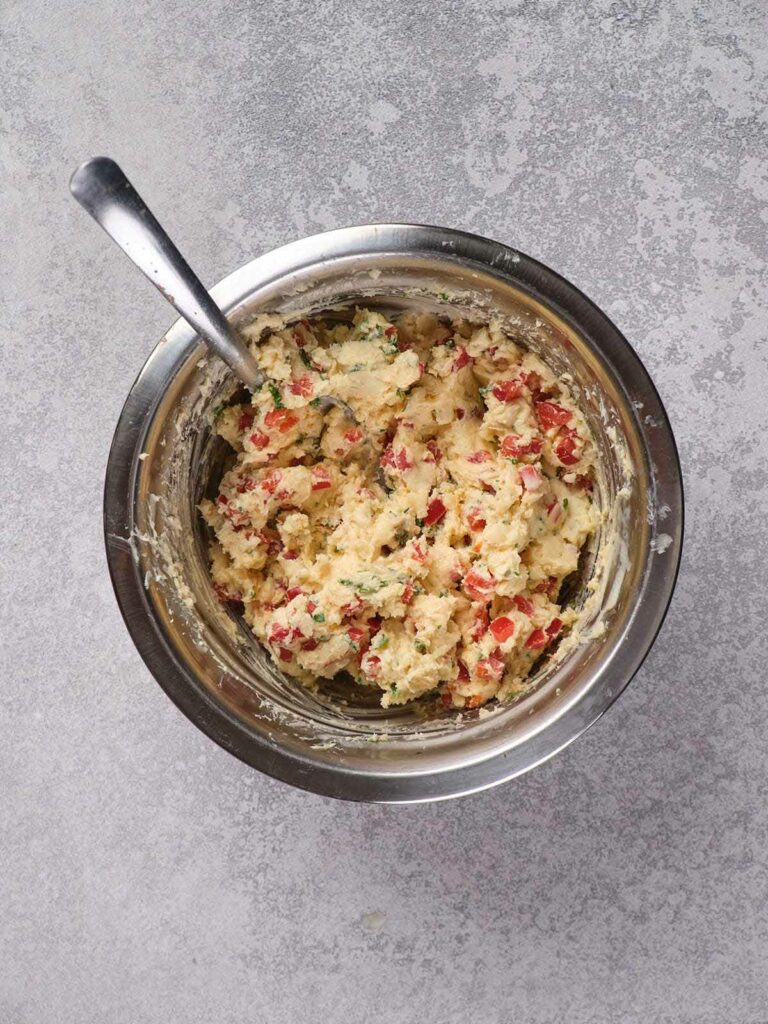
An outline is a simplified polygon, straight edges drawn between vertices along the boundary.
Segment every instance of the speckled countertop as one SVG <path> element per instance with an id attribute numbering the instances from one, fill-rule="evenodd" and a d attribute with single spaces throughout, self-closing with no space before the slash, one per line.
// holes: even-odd
<path id="1" fill-rule="evenodd" d="M 768 646 L 764 586 L 768 557 L 767 135 L 768 9 L 762 0 L 674 0 L 365 2 L 216 0 L 122 4 L 7 0 L 0 16 L 6 60 L 3 163 L 2 563 L 3 600 L 0 780 L 0 1022 L 13 1024 L 405 1022 L 755 1024 L 768 1020 Z M 168 309 L 67 196 L 67 177 L 78 160 L 104 151 L 121 160 L 208 283 L 283 241 L 347 223 L 386 219 L 444 223 L 507 241 L 559 270 L 604 307 L 635 345 L 660 388 L 680 444 L 687 490 L 688 535 L 679 587 L 660 639 L 634 683 L 607 716 L 569 749 L 525 778 L 462 802 L 408 808 L 347 805 L 305 794 L 258 775 L 219 750 L 180 715 L 145 670 L 120 619 L 107 575 L 101 537 L 102 477 L 112 431 L 132 379 L 171 318 Z"/>

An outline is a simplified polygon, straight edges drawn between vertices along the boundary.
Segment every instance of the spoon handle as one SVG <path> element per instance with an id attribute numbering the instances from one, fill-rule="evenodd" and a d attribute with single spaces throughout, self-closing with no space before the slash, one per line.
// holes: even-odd
<path id="1" fill-rule="evenodd" d="M 106 157 L 96 157 L 79 166 L 70 180 L 70 190 L 78 201 L 212 349 L 251 391 L 258 390 L 265 378 L 254 358 L 243 343 L 238 339 L 225 317 L 132 185 L 116 162 Z"/>

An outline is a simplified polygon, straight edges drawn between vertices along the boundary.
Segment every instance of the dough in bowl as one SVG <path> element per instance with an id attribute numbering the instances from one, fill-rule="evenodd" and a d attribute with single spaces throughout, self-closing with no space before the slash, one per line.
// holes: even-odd
<path id="1" fill-rule="evenodd" d="M 270 380 L 250 402 L 218 409 L 215 428 L 237 452 L 233 467 L 223 476 L 216 501 L 203 501 L 200 508 L 215 537 L 211 545 L 211 574 L 221 601 L 242 602 L 244 618 L 281 670 L 309 685 L 346 671 L 360 685 L 379 688 L 384 707 L 432 694 L 453 708 L 475 708 L 494 698 L 508 700 L 525 691 L 530 671 L 577 619 L 574 609 L 558 603 L 563 581 L 577 570 L 580 552 L 600 521 L 592 500 L 595 449 L 589 429 L 565 382 L 495 325 L 448 322 L 432 315 L 405 313 L 393 323 L 378 312 L 360 309 L 349 324 L 304 321 L 287 327 L 276 317 L 263 317 L 249 328 L 253 351 Z M 361 426 L 355 428 L 337 407 L 323 412 L 314 400 L 327 393 L 349 402 Z"/>

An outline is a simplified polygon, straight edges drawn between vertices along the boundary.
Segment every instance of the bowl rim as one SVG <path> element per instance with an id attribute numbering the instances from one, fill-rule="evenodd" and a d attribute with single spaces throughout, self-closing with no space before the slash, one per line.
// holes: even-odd
<path id="1" fill-rule="evenodd" d="M 147 358 L 125 400 L 111 444 L 104 481 L 104 531 L 108 567 L 116 598 L 132 640 L 152 675 L 183 714 L 216 743 L 252 767 L 305 790 L 338 798 L 376 802 L 413 803 L 447 799 L 488 789 L 532 769 L 574 741 L 608 710 L 642 666 L 664 622 L 679 574 L 684 530 L 684 490 L 679 454 L 667 413 L 652 379 L 634 349 L 605 313 L 573 284 L 537 260 L 502 243 L 473 234 L 439 226 L 389 223 L 359 225 L 316 234 L 280 247 L 241 266 L 211 289 L 212 296 L 227 313 L 262 286 L 325 260 L 360 254 L 410 254 L 473 261 L 538 299 L 593 341 L 599 336 L 599 352 L 615 367 L 618 357 L 631 368 L 632 393 L 657 423 L 650 441 L 658 444 L 666 458 L 664 502 L 672 509 L 663 529 L 673 538 L 663 557 L 654 557 L 648 569 L 655 602 L 642 617 L 634 616 L 609 662 L 611 685 L 602 687 L 599 702 L 591 692 L 563 709 L 555 730 L 546 729 L 517 745 L 514 758 L 503 752 L 481 762 L 428 773 L 388 773 L 352 770 L 341 765 L 319 764 L 264 742 L 198 686 L 159 628 L 135 560 L 132 541 L 133 513 L 143 440 L 167 386 L 199 345 L 199 337 L 183 319 L 176 320 Z M 627 391 L 625 375 L 619 380 Z"/>

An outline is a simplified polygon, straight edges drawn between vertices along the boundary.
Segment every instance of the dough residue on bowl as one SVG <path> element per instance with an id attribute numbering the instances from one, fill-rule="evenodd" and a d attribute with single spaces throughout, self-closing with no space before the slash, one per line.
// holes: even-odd
<path id="1" fill-rule="evenodd" d="M 350 323 L 306 319 L 290 326 L 263 323 L 252 326 L 253 352 L 270 380 L 250 401 L 218 408 L 215 428 L 237 453 L 232 467 L 222 478 L 217 499 L 199 506 L 216 537 L 210 548 L 212 581 L 222 602 L 242 602 L 244 619 L 283 671 L 310 685 L 346 671 L 361 685 L 380 688 L 382 706 L 401 704 L 431 692 L 452 708 L 470 708 L 523 693 L 530 671 L 577 619 L 577 611 L 559 603 L 564 581 L 578 569 L 580 553 L 601 519 L 592 501 L 595 447 L 585 419 L 566 384 L 539 357 L 523 349 L 496 324 L 481 325 L 406 312 L 393 323 L 377 311 L 358 309 Z M 361 426 L 354 427 L 339 408 L 322 411 L 315 399 L 329 393 L 350 404 Z"/>

